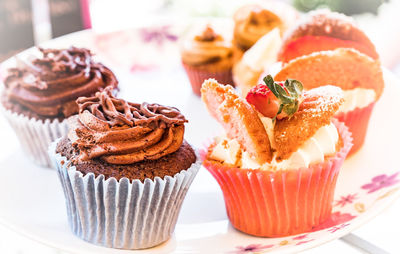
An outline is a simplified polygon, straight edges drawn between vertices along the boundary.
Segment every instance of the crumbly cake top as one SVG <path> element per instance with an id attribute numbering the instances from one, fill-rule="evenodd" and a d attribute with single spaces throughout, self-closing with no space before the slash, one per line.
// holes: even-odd
<path id="1" fill-rule="evenodd" d="M 383 91 L 384 86 L 383 73 L 379 61 L 375 61 L 371 58 L 355 50 L 347 48 L 340 48 L 335 50 L 316 52 L 305 56 L 299 57 L 286 64 L 274 78 L 279 81 L 283 81 L 289 78 L 299 80 L 303 85 L 305 89 L 310 89 L 328 84 L 338 86 L 345 90 L 350 90 L 356 88 L 374 89 L 376 93 L 376 97 L 378 100 Z"/>
<path id="2" fill-rule="evenodd" d="M 332 86 L 324 86 L 304 92 L 303 96 L 303 100 L 299 107 L 299 110 L 290 118 L 286 118 L 279 120 L 277 120 L 274 129 L 274 136 L 277 155 L 277 159 L 281 160 L 286 159 L 316 133 L 318 129 L 330 123 L 333 116 L 343 102 L 343 96 L 340 88 Z"/>

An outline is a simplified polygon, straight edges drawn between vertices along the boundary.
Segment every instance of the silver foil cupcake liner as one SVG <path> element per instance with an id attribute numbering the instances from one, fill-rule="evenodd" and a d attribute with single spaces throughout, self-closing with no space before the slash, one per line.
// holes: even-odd
<path id="1" fill-rule="evenodd" d="M 21 114 L 16 113 L 6 109 L 0 104 L 0 108 L 4 115 L 15 132 L 19 140 L 24 151 L 33 162 L 41 166 L 48 167 L 53 166 L 48 154 L 48 148 L 51 143 L 58 138 L 67 135 L 68 131 L 68 124 L 66 119 L 61 122 L 57 119 L 51 121 L 50 119 L 42 120 L 31 118 Z"/>
<path id="2" fill-rule="evenodd" d="M 182 203 L 189 188 L 201 165 L 199 157 L 191 167 L 172 176 L 167 176 L 162 179 L 156 176 L 154 180 L 145 179 L 144 183 L 137 179 L 131 181 L 124 177 L 118 181 L 113 177 L 105 179 L 103 174 L 96 177 L 92 172 L 85 175 L 75 169 L 67 159 L 56 152 L 57 140 L 49 148 L 49 153 L 57 170 L 65 195 L 69 225 L 73 233 L 80 238 L 91 243 L 107 247 L 125 249 L 141 249 L 153 247 L 167 241 L 173 234 Z"/>

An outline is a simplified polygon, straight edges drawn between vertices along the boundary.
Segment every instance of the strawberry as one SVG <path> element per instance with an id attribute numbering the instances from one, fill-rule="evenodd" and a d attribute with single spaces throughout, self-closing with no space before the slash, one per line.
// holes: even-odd
<path id="1" fill-rule="evenodd" d="M 266 84 L 260 84 L 252 88 L 246 96 L 246 100 L 255 107 L 258 112 L 267 117 L 275 119 L 281 119 L 287 117 L 291 117 L 294 113 L 298 111 L 301 99 L 301 96 L 303 89 L 301 82 L 292 79 L 288 79 L 284 82 L 275 83 L 271 75 L 267 75 L 263 80 Z"/>

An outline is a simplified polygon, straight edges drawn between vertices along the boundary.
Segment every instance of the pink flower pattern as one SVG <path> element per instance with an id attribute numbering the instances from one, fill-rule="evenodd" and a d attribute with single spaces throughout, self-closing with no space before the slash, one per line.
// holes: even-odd
<path id="1" fill-rule="evenodd" d="M 141 30 L 141 34 L 143 41 L 147 43 L 151 42 L 155 42 L 158 46 L 160 46 L 166 41 L 175 41 L 178 39 L 177 35 L 172 34 L 169 30 L 171 26 L 160 26 L 162 27 L 150 28 L 146 28 Z"/>
<path id="2" fill-rule="evenodd" d="M 130 72 L 140 72 L 151 71 L 155 69 L 156 68 L 158 68 L 154 65 L 144 65 L 136 63 L 134 63 L 130 68 Z"/>
<path id="3" fill-rule="evenodd" d="M 296 243 L 296 245 L 301 245 L 315 240 L 316 239 L 311 239 L 309 240 L 301 241 Z"/>
<path id="4" fill-rule="evenodd" d="M 396 179 L 400 172 L 398 172 L 391 175 L 389 176 L 385 174 L 379 175 L 373 178 L 371 183 L 363 185 L 361 188 L 369 191 L 368 192 L 368 193 L 372 193 L 386 187 L 388 187 L 400 182 L 400 179 Z"/>
<path id="5" fill-rule="evenodd" d="M 356 193 L 354 194 L 350 194 L 346 196 L 341 196 L 341 199 L 336 201 L 335 205 L 333 206 L 338 206 L 343 207 L 347 204 L 349 204 L 353 203 L 356 198 L 357 200 L 357 195 Z"/>
<path id="6" fill-rule="evenodd" d="M 294 240 L 302 240 L 306 238 L 307 238 L 308 234 L 303 234 L 305 235 L 302 235 L 292 238 Z"/>
<path id="7" fill-rule="evenodd" d="M 327 230 L 332 233 L 338 232 L 337 231 L 342 229 L 350 225 L 349 223 L 344 223 L 346 224 L 340 224 L 342 225 L 332 227 L 329 229 Z"/>
<path id="8" fill-rule="evenodd" d="M 251 245 L 243 246 L 237 246 L 235 251 L 234 251 L 230 253 L 238 254 L 242 254 L 258 252 L 265 251 L 265 250 L 273 247 L 275 245 L 271 245 L 253 244 L 249 244 Z"/>
<path id="9" fill-rule="evenodd" d="M 316 227 L 312 230 L 313 232 L 318 231 L 324 229 L 330 228 L 340 224 L 345 223 L 351 220 L 356 217 L 349 213 L 342 213 L 339 211 L 332 213 L 331 217 L 328 220 Z"/>

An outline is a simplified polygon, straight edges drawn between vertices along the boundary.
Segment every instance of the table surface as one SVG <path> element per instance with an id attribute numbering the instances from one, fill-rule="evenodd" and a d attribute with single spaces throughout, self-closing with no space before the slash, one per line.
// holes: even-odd
<path id="1" fill-rule="evenodd" d="M 400 253 L 400 247 L 398 243 L 398 237 L 400 234 L 400 221 L 398 217 L 400 213 L 400 201 L 394 204 L 376 218 L 353 232 L 356 235 L 380 247 L 389 253 Z M 34 241 L 1 225 L 0 226 L 0 253 L 21 254 L 31 253 L 52 254 L 65 254 L 65 252 L 50 247 Z M 307 254 L 320 253 L 368 253 L 355 247 L 354 247 L 339 239 L 309 250 L 302 252 Z M 383 47 L 377 49 L 386 56 L 390 55 L 391 48 Z M 5 124 L 8 124 L 4 121 L 0 121 L 0 129 L 3 129 Z M 392 59 L 388 59 L 387 66 L 392 64 Z M 371 22 L 367 20 L 364 24 L 364 26 Z M 400 67 L 395 70 L 400 72 Z"/>

